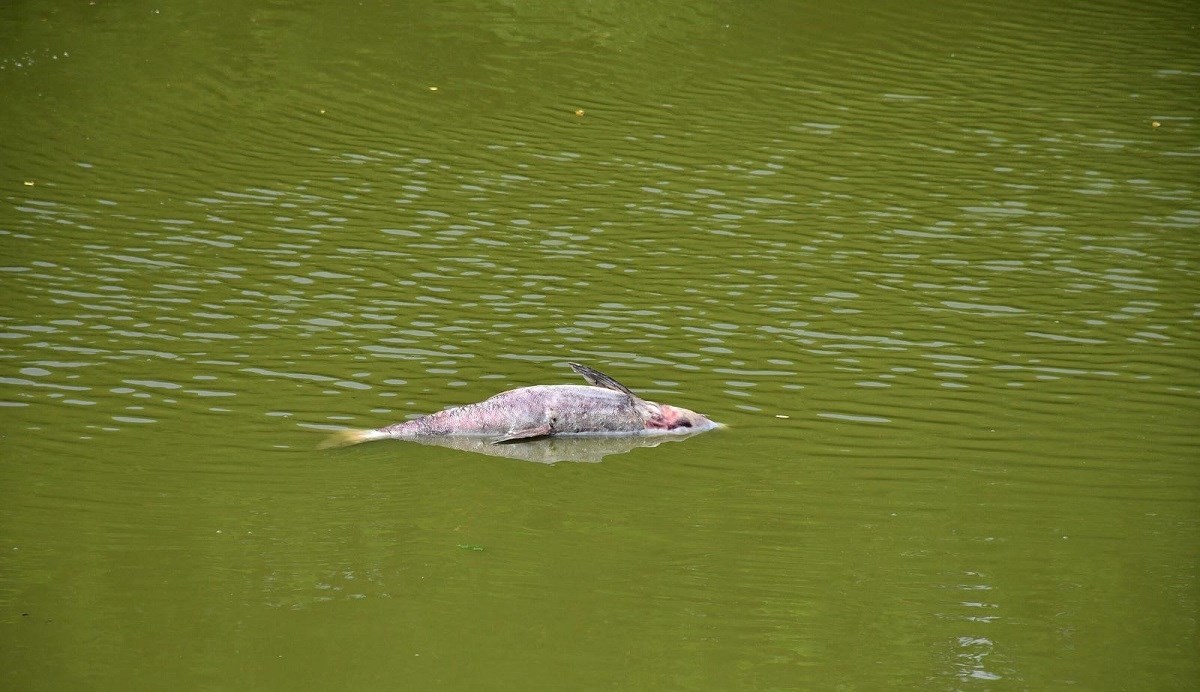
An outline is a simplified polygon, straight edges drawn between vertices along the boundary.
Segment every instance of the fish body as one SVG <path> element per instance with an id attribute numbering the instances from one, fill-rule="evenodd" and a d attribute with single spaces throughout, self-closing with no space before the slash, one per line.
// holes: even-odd
<path id="1" fill-rule="evenodd" d="M 570 363 L 571 368 L 588 380 L 588 385 L 537 385 L 505 391 L 481 402 L 450 408 L 414 419 L 373 430 L 341 430 L 336 438 L 324 446 L 335 446 L 382 439 L 416 439 L 446 436 L 468 436 L 490 438 L 493 443 L 513 442 L 551 436 L 590 435 L 641 435 L 686 434 L 712 429 L 719 425 L 702 415 L 686 409 L 644 400 L 608 376 L 582 365 Z"/>

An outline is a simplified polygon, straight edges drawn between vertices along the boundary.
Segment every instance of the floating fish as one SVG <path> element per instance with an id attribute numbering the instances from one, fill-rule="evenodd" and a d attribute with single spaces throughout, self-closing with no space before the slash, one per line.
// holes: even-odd
<path id="1" fill-rule="evenodd" d="M 342 430 L 321 446 L 327 448 L 385 439 L 417 440 L 453 436 L 485 438 L 492 444 L 524 441 L 553 436 L 595 436 L 682 435 L 713 429 L 720 425 L 702 415 L 686 409 L 644 400 L 628 388 L 603 373 L 576 363 L 569 363 L 570 367 L 587 381 L 589 385 L 538 385 L 508 390 L 481 402 L 450 408 L 411 420 L 372 430 Z"/>

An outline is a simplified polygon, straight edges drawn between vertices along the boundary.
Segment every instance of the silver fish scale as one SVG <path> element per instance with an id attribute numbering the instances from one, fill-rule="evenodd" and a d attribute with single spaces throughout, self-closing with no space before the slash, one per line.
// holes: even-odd
<path id="1" fill-rule="evenodd" d="M 538 427 L 549 423 L 553 433 L 560 434 L 609 432 L 620 433 L 640 432 L 645 430 L 645 420 L 638 410 L 639 403 L 645 406 L 648 402 L 637 402 L 627 395 L 616 391 L 585 385 L 537 385 L 502 392 L 482 402 L 451 408 L 381 429 L 393 437 L 410 436 L 466 434 L 498 436 Z"/>

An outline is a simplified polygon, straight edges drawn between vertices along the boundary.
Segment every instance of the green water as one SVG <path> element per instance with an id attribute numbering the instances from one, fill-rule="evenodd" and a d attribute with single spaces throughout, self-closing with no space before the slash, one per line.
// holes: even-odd
<path id="1" fill-rule="evenodd" d="M 164 3 L 13 2 L 0 9 L 0 687 L 16 690 L 113 689 L 775 689 L 1194 689 L 1200 677 L 1200 334 L 1200 52 L 1192 3 L 868 3 Z M 315 446 L 335 427 L 374 427 L 527 384 L 577 382 L 566 361 L 588 362 L 654 400 L 685 406 L 729 425 L 729 429 L 581 463 L 546 464 L 398 442 L 319 452 Z"/>

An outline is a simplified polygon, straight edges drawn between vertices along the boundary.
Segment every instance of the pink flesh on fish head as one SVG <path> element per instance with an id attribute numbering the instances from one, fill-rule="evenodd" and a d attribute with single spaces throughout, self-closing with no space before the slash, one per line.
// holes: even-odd
<path id="1" fill-rule="evenodd" d="M 684 408 L 659 404 L 658 409 L 658 415 L 646 420 L 646 428 L 651 429 L 659 429 L 677 432 L 686 432 L 706 430 L 717 427 L 721 425 L 702 415 Z"/>

